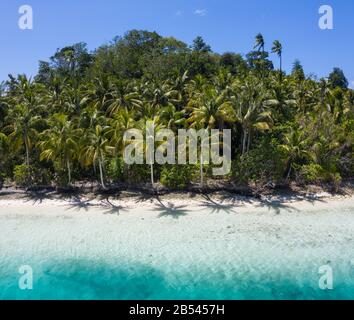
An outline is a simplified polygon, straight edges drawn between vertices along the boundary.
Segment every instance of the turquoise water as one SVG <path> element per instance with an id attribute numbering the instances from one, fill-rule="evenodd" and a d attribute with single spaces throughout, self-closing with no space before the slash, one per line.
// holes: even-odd
<path id="1" fill-rule="evenodd" d="M 132 265 L 122 268 L 118 264 L 80 260 L 70 261 L 44 262 L 37 266 L 32 266 L 39 275 L 34 279 L 33 290 L 24 291 L 19 289 L 17 283 L 19 275 L 7 275 L 7 279 L 0 282 L 1 286 L 0 295 L 1 299 L 150 299 L 305 299 L 354 299 L 354 290 L 353 273 L 349 269 L 343 270 L 336 278 L 334 290 L 326 291 L 319 289 L 317 281 L 319 277 L 315 269 L 302 266 L 304 270 L 297 276 L 293 276 L 298 270 L 293 270 L 287 274 L 274 271 L 269 265 L 267 270 L 253 270 L 239 269 L 227 274 L 220 270 L 206 271 L 196 269 L 185 272 L 180 272 L 172 270 L 157 270 L 148 265 Z"/>
<path id="2" fill-rule="evenodd" d="M 250 228 L 238 229 L 240 221 L 247 225 L 253 218 L 230 214 L 225 218 L 227 227 L 217 226 L 218 216 L 204 211 L 206 224 L 198 227 L 204 230 L 189 237 L 190 230 L 184 231 L 192 223 L 187 216 L 177 220 L 167 217 L 157 219 L 152 214 L 133 230 L 127 230 L 128 224 L 143 219 L 133 216 L 106 216 L 102 219 L 99 213 L 92 214 L 80 213 L 76 215 L 63 217 L 56 215 L 52 217 L 26 216 L 16 208 L 7 209 L 18 213 L 0 217 L 0 299 L 149 299 L 350 299 L 354 299 L 354 256 L 352 220 L 353 207 L 341 209 L 342 223 L 332 226 L 338 217 L 332 218 L 326 209 L 321 217 L 312 213 L 309 217 L 308 224 L 303 226 L 304 237 L 296 235 L 298 229 L 292 226 L 279 227 L 290 216 L 271 215 L 271 224 L 266 227 L 272 232 Z M 30 265 L 33 271 L 33 290 L 20 290 L 18 283 L 21 276 L 18 271 L 20 265 Z M 322 264 L 330 266 L 333 271 L 333 290 L 320 290 L 319 285 L 319 268 Z M 315 225 L 319 218 L 324 220 L 324 227 L 317 233 L 306 234 L 306 228 Z M 299 238 L 292 244 L 284 237 L 292 235 Z M 330 241 L 322 241 L 321 237 L 327 236 L 328 230 L 332 231 Z M 255 220 L 264 218 L 255 215 Z M 162 233 L 161 228 L 169 229 Z M 214 226 L 215 233 L 210 229 Z M 277 229 L 277 235 L 272 234 Z"/>

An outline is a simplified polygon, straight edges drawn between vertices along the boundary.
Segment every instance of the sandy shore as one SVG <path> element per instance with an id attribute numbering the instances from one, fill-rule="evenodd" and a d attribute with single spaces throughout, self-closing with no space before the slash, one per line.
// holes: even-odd
<path id="1" fill-rule="evenodd" d="M 39 205 L 44 206 L 55 206 L 60 207 L 64 205 L 70 205 L 73 207 L 88 209 L 104 210 L 110 207 L 115 208 L 129 209 L 141 207 L 143 214 L 145 209 L 149 211 L 156 207 L 176 209 L 181 208 L 193 211 L 203 208 L 211 207 L 218 208 L 222 211 L 231 208 L 241 211 L 255 210 L 258 208 L 267 207 L 278 212 L 280 209 L 297 210 L 307 210 L 313 208 L 318 209 L 325 208 L 329 206 L 335 207 L 339 205 L 345 204 L 349 205 L 354 204 L 354 196 L 351 191 L 343 195 L 336 195 L 323 191 L 319 192 L 298 194 L 294 193 L 282 193 L 267 195 L 262 195 L 257 198 L 237 195 L 227 192 L 215 192 L 208 194 L 184 193 L 173 193 L 157 196 L 135 192 L 127 192 L 121 193 L 117 196 L 90 194 L 77 195 L 73 194 L 60 195 L 54 192 L 34 192 L 14 191 L 8 192 L 4 191 L 0 191 L 0 215 L 2 207 L 11 206 L 35 207 Z"/>
<path id="2" fill-rule="evenodd" d="M 338 243 L 342 241 L 347 245 L 349 240 L 354 245 L 354 197 L 332 196 L 326 194 L 302 197 L 265 197 L 258 199 L 220 194 L 219 195 L 172 198 L 168 197 L 125 197 L 121 199 L 73 198 L 65 200 L 33 199 L 28 198 L 20 200 L 16 199 L 0 200 L 0 240 L 6 241 L 6 231 L 11 232 L 5 228 L 11 222 L 16 221 L 18 229 L 24 227 L 39 229 L 49 221 L 53 229 L 60 228 L 63 221 L 68 220 L 84 225 L 92 221 L 102 227 L 95 230 L 96 236 L 107 238 L 107 234 L 114 234 L 114 240 L 120 235 L 120 241 L 124 241 L 124 234 L 131 238 L 134 234 L 138 239 L 144 234 L 151 239 L 150 231 L 154 230 L 157 241 L 168 241 L 172 233 L 174 238 L 186 239 L 196 237 L 207 240 L 212 235 L 212 239 L 219 239 L 230 238 L 230 240 L 246 242 L 250 240 L 257 242 L 261 239 L 268 238 L 269 243 L 277 239 L 283 238 L 281 244 L 286 248 L 297 242 L 312 241 L 319 246 L 328 242 L 329 237 Z M 16 233 L 8 234 L 9 238 L 14 237 Z M 89 241 L 95 241 L 94 237 L 89 237 Z M 53 234 L 59 234 L 54 229 Z M 69 231 L 75 233 L 74 229 Z"/>
<path id="3" fill-rule="evenodd" d="M 21 264 L 32 265 L 39 273 L 38 286 L 44 286 L 41 292 L 33 291 L 34 298 L 122 298 L 173 299 L 206 298 L 238 299 L 259 297 L 266 298 L 305 298 L 312 297 L 327 298 L 322 291 L 318 291 L 318 266 L 330 263 L 341 276 L 336 278 L 338 290 L 332 293 L 334 298 L 350 297 L 354 283 L 354 197 L 307 196 L 303 198 L 273 198 L 253 199 L 219 194 L 212 197 L 204 196 L 173 199 L 169 197 L 154 198 L 134 197 L 114 200 L 73 198 L 65 200 L 54 200 L 33 198 L 0 200 L 0 272 L 4 278 L 0 282 L 11 278 Z M 16 288 L 10 286 L 14 283 L 4 282 L 2 288 L 10 287 L 6 292 L 0 289 L 0 296 L 23 298 Z M 122 276 L 127 287 L 136 289 L 122 289 Z M 62 289 L 58 291 L 52 289 L 54 284 Z M 143 278 L 135 278 L 143 272 Z M 141 291 L 141 286 L 148 289 Z"/>

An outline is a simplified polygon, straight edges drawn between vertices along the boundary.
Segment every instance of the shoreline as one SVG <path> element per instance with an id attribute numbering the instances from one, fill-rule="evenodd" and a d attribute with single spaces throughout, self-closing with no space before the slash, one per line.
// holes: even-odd
<path id="1" fill-rule="evenodd" d="M 27 196 L 45 199 L 69 199 L 74 197 L 79 198 L 100 198 L 104 197 L 109 198 L 127 198 L 144 195 L 154 197 L 164 197 L 177 199 L 188 197 L 192 198 L 227 194 L 237 196 L 249 198 L 259 199 L 272 197 L 277 198 L 301 199 L 306 198 L 324 198 L 349 197 L 354 195 L 354 180 L 350 180 L 342 183 L 338 190 L 334 190 L 332 185 L 328 184 L 318 185 L 299 185 L 295 183 L 283 184 L 268 184 L 263 186 L 249 185 L 240 185 L 223 181 L 208 184 L 204 188 L 200 188 L 197 183 L 183 190 L 175 190 L 166 188 L 159 184 L 155 184 L 154 189 L 149 183 L 136 185 L 127 183 L 114 184 L 105 189 L 100 188 L 98 185 L 82 182 L 69 187 L 41 186 L 23 188 L 12 184 L 0 186 L 0 200 L 22 199 Z"/>
<path id="2" fill-rule="evenodd" d="M 168 211 L 171 215 L 178 214 L 180 209 L 194 211 L 203 208 L 208 207 L 215 211 L 226 211 L 236 209 L 239 211 L 250 211 L 265 207 L 278 213 L 282 209 L 286 209 L 289 211 L 298 210 L 325 209 L 328 205 L 335 206 L 341 204 L 348 204 L 350 205 L 354 203 L 354 194 L 353 189 L 342 189 L 340 193 L 333 194 L 323 190 L 298 192 L 274 192 L 270 194 L 262 194 L 258 196 L 246 196 L 226 191 L 210 191 L 204 194 L 192 192 L 172 192 L 165 194 L 152 194 L 134 191 L 134 192 L 125 191 L 118 194 L 92 193 L 61 193 L 54 191 L 27 191 L 22 189 L 18 190 L 0 190 L 0 207 L 11 206 L 37 206 L 41 205 L 50 206 L 70 205 L 87 211 L 92 208 L 96 210 L 105 209 L 120 211 L 135 209 L 143 209 L 150 210 L 155 208 Z"/>

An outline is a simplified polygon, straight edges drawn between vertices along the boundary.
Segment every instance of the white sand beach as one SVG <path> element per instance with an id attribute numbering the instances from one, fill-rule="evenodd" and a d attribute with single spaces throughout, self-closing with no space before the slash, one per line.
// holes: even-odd
<path id="1" fill-rule="evenodd" d="M 203 270 L 209 274 L 220 275 L 226 280 L 241 272 L 258 277 L 268 275 L 270 282 L 282 275 L 290 275 L 294 281 L 303 281 L 304 277 L 311 275 L 310 282 L 316 287 L 319 266 L 329 263 L 337 267 L 340 273 L 345 276 L 341 281 L 354 281 L 354 247 L 354 197 L 308 198 L 294 201 L 283 199 L 251 200 L 247 198 L 207 198 L 194 200 L 187 197 L 179 200 L 167 199 L 152 199 L 94 200 L 90 201 L 78 200 L 0 200 L 0 271 L 9 277 L 19 262 L 28 265 L 44 265 L 49 261 L 60 263 L 68 260 L 74 266 L 76 261 L 89 261 L 92 267 L 104 260 L 128 269 L 131 264 L 141 264 L 159 271 L 174 270 L 173 274 L 165 271 L 164 278 L 169 284 L 167 290 L 174 290 L 174 297 L 184 298 L 178 295 L 181 286 L 179 276 L 189 274 L 198 283 L 204 280 L 201 274 Z M 52 266 L 43 274 L 72 278 L 72 271 L 57 270 Z M 150 293 L 149 298 L 162 298 L 158 293 Z M 220 298 L 224 298 L 226 292 L 220 292 Z M 191 272 L 197 267 L 199 272 Z M 212 276 L 210 281 L 218 281 Z M 350 268 L 353 262 L 353 275 Z"/>

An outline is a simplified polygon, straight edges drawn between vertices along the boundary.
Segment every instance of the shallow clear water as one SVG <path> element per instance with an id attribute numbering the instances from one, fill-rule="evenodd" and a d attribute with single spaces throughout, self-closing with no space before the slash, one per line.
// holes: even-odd
<path id="1" fill-rule="evenodd" d="M 113 214 L 105 215 L 100 212 L 80 212 L 53 207 L 53 216 L 42 217 L 41 212 L 49 211 L 51 207 L 35 208 L 36 215 L 28 215 L 19 207 L 6 207 L 6 214 L 0 215 L 0 299 L 354 299 L 354 253 L 353 206 L 340 208 L 341 216 L 331 217 L 329 209 L 322 209 L 315 214 L 312 210 L 308 218 L 304 219 L 304 212 L 297 213 L 304 221 L 296 221 L 299 217 L 294 214 L 294 224 L 283 225 L 293 216 L 291 212 L 285 210 L 264 216 L 264 212 L 240 215 L 228 212 L 212 212 L 207 208 L 178 217 L 156 216 L 153 209 L 145 219 L 131 211 L 121 216 Z M 321 290 L 319 286 L 319 268 L 322 264 L 330 266 L 333 271 L 333 290 Z M 33 290 L 20 290 L 18 283 L 21 276 L 18 271 L 21 265 L 30 265 L 33 271 Z M 198 225 L 190 215 L 205 215 Z M 315 225 L 319 220 L 323 224 L 321 228 Z M 254 226 L 254 219 L 260 223 Z M 60 212 L 67 212 L 63 217 Z"/>

